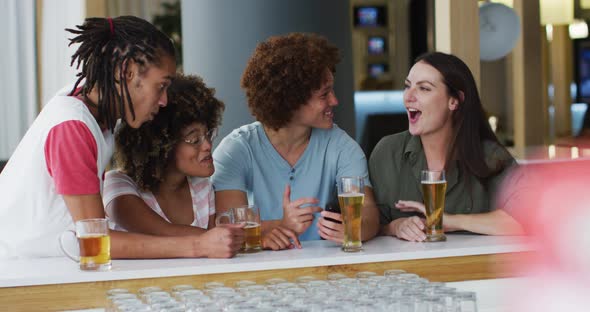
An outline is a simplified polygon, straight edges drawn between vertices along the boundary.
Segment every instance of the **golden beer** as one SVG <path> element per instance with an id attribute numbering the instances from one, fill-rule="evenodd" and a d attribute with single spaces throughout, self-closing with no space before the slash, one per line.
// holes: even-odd
<path id="1" fill-rule="evenodd" d="M 425 232 L 426 236 L 426 241 L 445 241 L 446 237 L 443 230 L 443 217 L 445 202 L 445 197 L 447 185 L 446 181 L 421 181 L 425 208 L 426 224 Z"/>
<path id="2" fill-rule="evenodd" d="M 80 268 L 84 270 L 101 270 L 110 268 L 111 261 L 110 250 L 110 236 L 108 235 L 96 234 L 98 235 L 90 235 L 82 237 L 78 237 L 80 252 Z"/>
<path id="3" fill-rule="evenodd" d="M 351 252 L 360 251 L 362 246 L 361 237 L 361 225 L 362 221 L 361 214 L 361 210 L 364 203 L 364 194 L 360 193 L 347 193 L 343 194 L 339 194 L 338 197 L 344 225 L 344 241 L 342 246 L 342 250 Z"/>
<path id="4" fill-rule="evenodd" d="M 244 227 L 245 233 L 245 240 L 242 247 L 241 251 L 246 253 L 251 252 L 256 252 L 261 250 L 261 227 L 260 223 L 248 221 Z"/>
<path id="5" fill-rule="evenodd" d="M 244 206 L 229 208 L 226 212 L 218 214 L 215 221 L 216 225 L 227 224 L 244 224 L 245 239 L 239 252 L 248 253 L 253 253 L 262 250 L 261 235 L 261 229 L 260 212 L 258 207 L 254 205 L 246 205 Z"/>

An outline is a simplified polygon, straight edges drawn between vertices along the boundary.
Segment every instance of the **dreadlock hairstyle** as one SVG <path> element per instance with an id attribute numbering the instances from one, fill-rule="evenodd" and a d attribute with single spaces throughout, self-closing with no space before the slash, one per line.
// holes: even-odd
<path id="1" fill-rule="evenodd" d="M 140 72 L 147 65 L 152 64 L 159 65 L 160 59 L 165 56 L 175 57 L 175 49 L 170 38 L 147 21 L 133 16 L 122 16 L 115 18 L 87 18 L 82 25 L 77 25 L 75 29 L 65 29 L 76 36 L 70 39 L 69 45 L 80 44 L 77 50 L 72 57 L 70 67 L 76 63 L 76 69 L 83 68 L 77 75 L 78 79 L 69 95 L 73 95 L 81 82 L 85 78 L 85 82 L 80 94 L 89 102 L 88 95 L 92 89 L 96 87 L 98 92 L 98 103 L 94 103 L 98 108 L 98 122 L 104 122 L 112 132 L 118 118 L 124 119 L 125 112 L 124 105 L 126 101 L 132 117 L 135 118 L 133 106 L 125 77 L 125 67 L 130 59 L 140 66 Z M 116 116 L 118 108 L 120 115 Z M 118 70 L 118 77 L 114 76 Z"/>
<path id="2" fill-rule="evenodd" d="M 173 79 L 168 91 L 168 105 L 160 109 L 154 120 L 135 129 L 123 122 L 115 137 L 116 143 L 115 159 L 117 167 L 134 180 L 141 189 L 146 190 L 156 191 L 163 179 L 166 168 L 174 162 L 176 147 L 182 140 L 182 130 L 194 123 L 202 124 L 209 130 L 219 126 L 225 105 L 215 97 L 215 90 L 206 86 L 202 79 L 196 76 L 179 74 Z"/>

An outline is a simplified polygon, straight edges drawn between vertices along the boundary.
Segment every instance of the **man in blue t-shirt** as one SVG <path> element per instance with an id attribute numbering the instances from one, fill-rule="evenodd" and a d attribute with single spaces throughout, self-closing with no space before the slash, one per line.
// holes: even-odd
<path id="1" fill-rule="evenodd" d="M 368 176 L 366 157 L 357 143 L 333 123 L 333 109 L 338 103 L 333 90 L 335 65 L 339 62 L 338 50 L 321 36 L 296 34 L 272 37 L 257 47 L 242 76 L 242 86 L 245 90 L 250 110 L 258 121 L 238 128 L 224 138 L 214 153 L 216 172 L 212 178 L 216 193 L 216 210 L 221 211 L 248 203 L 257 205 L 261 211 L 263 239 L 263 247 L 276 250 L 295 246 L 300 247 L 299 240 L 316 240 L 322 238 L 341 243 L 344 237 L 341 214 L 322 210 L 337 199 L 336 184 L 339 178 L 346 176 L 359 176 L 365 179 L 365 204 L 362 210 L 362 239 L 367 240 L 375 236 L 379 230 L 378 214 Z"/>

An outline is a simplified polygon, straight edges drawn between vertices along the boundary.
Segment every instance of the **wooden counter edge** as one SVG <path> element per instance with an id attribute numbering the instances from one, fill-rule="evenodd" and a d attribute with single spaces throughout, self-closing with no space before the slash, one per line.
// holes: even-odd
<path id="1" fill-rule="evenodd" d="M 518 276 L 514 268 L 524 261 L 530 252 L 495 254 L 413 260 L 392 261 L 356 264 L 334 265 L 302 268 L 199 275 L 93 282 L 15 287 L 0 288 L 0 306 L 12 311 L 48 311 L 99 308 L 107 306 L 106 291 L 113 288 L 125 288 L 135 293 L 140 288 L 148 286 L 158 286 L 168 291 L 173 285 L 190 284 L 200 289 L 205 282 L 214 281 L 224 282 L 228 286 L 233 287 L 236 281 L 243 280 L 250 280 L 261 283 L 270 278 L 278 277 L 293 281 L 297 276 L 311 275 L 324 280 L 329 273 L 343 273 L 352 277 L 356 272 L 372 271 L 382 275 L 385 270 L 394 269 L 402 269 L 433 281 L 447 282 L 511 277 Z"/>

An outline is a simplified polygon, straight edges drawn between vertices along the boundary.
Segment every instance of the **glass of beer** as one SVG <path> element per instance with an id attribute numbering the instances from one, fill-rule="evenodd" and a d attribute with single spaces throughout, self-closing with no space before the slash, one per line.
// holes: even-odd
<path id="1" fill-rule="evenodd" d="M 356 252 L 360 251 L 362 246 L 361 237 L 361 225 L 362 221 L 361 216 L 361 212 L 364 202 L 364 178 L 356 176 L 354 177 L 341 177 L 338 186 L 338 198 L 344 226 L 344 239 L 342 247 L 342 250 L 346 252 Z"/>
<path id="2" fill-rule="evenodd" d="M 101 218 L 95 219 L 86 219 L 75 222 L 75 231 L 69 229 L 59 237 L 60 247 L 66 256 L 79 263 L 80 270 L 91 271 L 104 271 L 111 270 L 110 239 L 107 219 Z M 64 246 L 64 234 L 71 233 L 75 235 L 78 241 L 79 249 L 79 256 L 75 256 L 68 252 Z"/>
<path id="3" fill-rule="evenodd" d="M 241 249 L 241 252 L 246 253 L 252 253 L 260 251 L 262 249 L 261 236 L 261 229 L 260 212 L 258 207 L 254 205 L 248 205 L 228 209 L 227 212 L 219 214 L 216 218 L 216 225 L 227 223 L 232 224 L 245 224 L 244 231 L 245 229 L 245 240 Z"/>
<path id="4" fill-rule="evenodd" d="M 447 183 L 444 171 L 433 171 L 423 170 L 421 173 L 421 182 L 423 194 L 423 198 L 425 209 L 426 224 L 425 231 L 426 237 L 425 241 L 429 242 L 446 241 L 446 237 L 443 230 L 443 218 L 445 203 L 445 198 Z"/>

